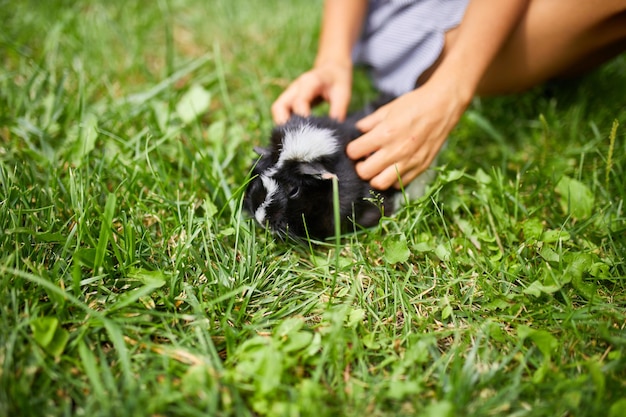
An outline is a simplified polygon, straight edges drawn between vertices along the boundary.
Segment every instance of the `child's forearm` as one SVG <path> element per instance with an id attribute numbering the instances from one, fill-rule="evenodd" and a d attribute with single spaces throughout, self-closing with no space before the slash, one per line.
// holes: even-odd
<path id="1" fill-rule="evenodd" d="M 456 39 L 437 70 L 433 74 L 430 80 L 457 84 L 459 96 L 469 103 L 488 67 L 519 21 L 528 5 L 529 0 L 471 0 L 463 20 L 458 28 Z"/>
<path id="2" fill-rule="evenodd" d="M 322 65 L 330 62 L 350 65 L 352 49 L 361 31 L 368 4 L 367 0 L 326 0 L 324 4 L 322 27 L 316 59 L 315 65 Z"/>

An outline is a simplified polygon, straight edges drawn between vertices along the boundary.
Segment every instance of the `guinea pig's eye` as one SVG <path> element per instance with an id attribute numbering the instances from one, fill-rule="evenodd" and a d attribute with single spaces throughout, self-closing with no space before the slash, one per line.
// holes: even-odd
<path id="1" fill-rule="evenodd" d="M 292 187 L 289 193 L 289 198 L 292 199 L 296 198 L 299 196 L 300 192 L 300 188 L 299 186 L 296 186 Z"/>

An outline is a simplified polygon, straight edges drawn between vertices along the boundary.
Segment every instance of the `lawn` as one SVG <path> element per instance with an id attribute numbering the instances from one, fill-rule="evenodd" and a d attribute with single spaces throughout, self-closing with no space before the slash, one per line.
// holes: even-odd
<path id="1" fill-rule="evenodd" d="M 374 228 L 325 242 L 298 243 L 277 241 L 242 212 L 242 195 L 257 145 L 266 143 L 271 126 L 270 105 L 286 84 L 311 64 L 316 48 L 321 1 L 166 0 L 142 1 L 0 0 L 0 344 L 0 416 L 472 416 L 625 416 L 626 407 L 626 55 L 580 79 L 550 83 L 518 96 L 475 100 L 441 154 L 438 178 L 423 198 L 412 202 Z M 354 109 L 376 96 L 362 71 L 355 77 Z"/>

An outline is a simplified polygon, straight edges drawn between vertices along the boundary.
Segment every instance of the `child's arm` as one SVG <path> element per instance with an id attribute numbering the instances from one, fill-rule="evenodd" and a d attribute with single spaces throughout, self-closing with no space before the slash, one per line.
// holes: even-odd
<path id="1" fill-rule="evenodd" d="M 352 159 L 368 158 L 357 164 L 357 172 L 363 178 L 369 180 L 374 188 L 385 189 L 393 185 L 398 186 L 398 174 L 405 184 L 427 169 L 450 133 L 471 101 L 485 72 L 528 6 L 528 0 L 508 0 L 504 1 L 482 0 L 471 0 L 463 20 L 457 29 L 456 39 L 431 77 L 419 88 L 402 96 L 360 121 L 357 125 L 365 134 L 348 145 L 347 152 Z"/>
<path id="2" fill-rule="evenodd" d="M 317 54 L 313 68 L 300 76 L 279 96 L 272 106 L 272 114 L 275 122 L 279 124 L 286 122 L 292 112 L 305 116 L 310 115 L 311 105 L 316 99 L 322 98 L 330 103 L 329 116 L 341 120 L 345 118 L 351 94 L 352 74 L 352 64 L 351 51 L 360 33 L 367 8 L 367 0 L 326 0 L 324 4 L 322 27 Z"/>

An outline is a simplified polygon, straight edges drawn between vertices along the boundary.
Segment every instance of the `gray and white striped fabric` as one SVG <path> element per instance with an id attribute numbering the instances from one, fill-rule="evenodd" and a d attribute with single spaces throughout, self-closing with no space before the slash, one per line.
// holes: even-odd
<path id="1" fill-rule="evenodd" d="M 361 37 L 354 49 L 353 56 L 355 63 L 364 65 L 370 68 L 374 84 L 381 92 L 398 96 L 414 89 L 417 78 L 436 61 L 443 48 L 445 32 L 459 24 L 465 12 L 468 0 L 370 0 L 368 14 Z"/>

